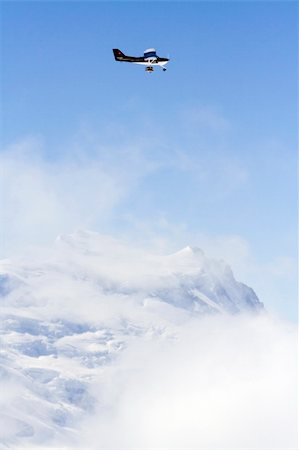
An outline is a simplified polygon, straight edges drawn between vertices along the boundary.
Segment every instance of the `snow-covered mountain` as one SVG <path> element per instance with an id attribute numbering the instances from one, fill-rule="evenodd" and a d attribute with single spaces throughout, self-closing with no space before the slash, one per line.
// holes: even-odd
<path id="1" fill-rule="evenodd" d="M 2 425 L 0 442 L 4 448 L 45 448 L 50 444 L 68 445 L 74 449 L 79 438 L 78 426 L 101 405 L 111 404 L 99 387 L 95 393 L 94 379 L 100 387 L 102 379 L 107 383 L 107 375 L 122 353 L 139 340 L 161 342 L 177 339 L 180 328 L 200 316 L 213 315 L 233 315 L 246 312 L 255 314 L 262 310 L 263 306 L 252 289 L 235 280 L 231 269 L 224 263 L 207 258 L 200 249 L 188 247 L 174 254 L 165 256 L 151 254 L 124 244 L 110 237 L 90 232 L 81 231 L 57 239 L 54 249 L 29 258 L 1 261 L 0 272 L 1 316 L 1 376 L 3 389 L 0 412 Z"/>

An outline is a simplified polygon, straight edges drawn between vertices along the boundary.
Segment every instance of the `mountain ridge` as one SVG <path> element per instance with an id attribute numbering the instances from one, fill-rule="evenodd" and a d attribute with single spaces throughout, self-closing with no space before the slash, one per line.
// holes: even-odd
<path id="1" fill-rule="evenodd" d="M 198 248 L 187 247 L 171 255 L 156 255 L 143 250 L 129 247 L 116 239 L 91 232 L 80 232 L 58 238 L 53 252 L 29 261 L 23 258 L 18 261 L 2 261 L 0 272 L 2 354 L 1 372 L 10 387 L 10 400 L 2 409 L 2 419 L 4 424 L 2 440 L 8 448 L 15 448 L 21 440 L 37 445 L 43 439 L 49 442 L 63 436 L 73 439 L 78 421 L 93 411 L 96 401 L 91 389 L 92 381 L 114 364 L 125 349 L 137 340 L 157 340 L 162 342 L 177 338 L 181 326 L 199 317 L 248 313 L 257 314 L 263 310 L 263 306 L 252 289 L 234 279 L 231 269 L 222 262 L 211 260 Z M 27 402 L 21 402 L 21 398 L 27 398 Z"/>

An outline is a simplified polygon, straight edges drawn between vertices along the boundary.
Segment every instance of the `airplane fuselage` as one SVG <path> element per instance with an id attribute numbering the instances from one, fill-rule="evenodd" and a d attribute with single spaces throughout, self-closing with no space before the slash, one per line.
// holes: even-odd
<path id="1" fill-rule="evenodd" d="M 125 55 L 118 49 L 113 49 L 114 56 L 116 61 L 123 62 L 127 62 L 142 65 L 149 67 L 156 65 L 163 67 L 164 66 L 169 62 L 169 59 L 167 58 L 160 57 L 155 54 L 155 51 L 149 52 L 147 53 L 153 53 L 149 56 L 146 56 L 146 51 L 144 56 L 137 57 Z"/>

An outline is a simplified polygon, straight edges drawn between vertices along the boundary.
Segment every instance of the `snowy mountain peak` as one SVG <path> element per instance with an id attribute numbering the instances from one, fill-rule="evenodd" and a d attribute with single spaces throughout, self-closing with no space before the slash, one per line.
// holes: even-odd
<path id="1" fill-rule="evenodd" d="M 192 247 L 188 245 L 181 250 L 176 253 L 178 255 L 188 255 L 192 256 L 197 255 L 204 255 L 203 251 L 198 247 Z"/>
<path id="2" fill-rule="evenodd" d="M 179 259 L 179 258 L 184 259 L 193 259 L 199 261 L 203 260 L 205 257 L 205 255 L 203 251 L 198 247 L 195 247 L 187 246 L 172 255 L 175 259 L 175 257 Z"/>
<path id="3" fill-rule="evenodd" d="M 171 255 L 158 255 L 133 247 L 108 236 L 86 231 L 79 231 L 70 235 L 57 237 L 54 251 L 32 259 L 23 258 L 18 261 L 3 261 L 1 266 L 0 287 L 2 302 L 0 331 L 3 344 L 1 373 L 11 384 L 19 387 L 2 411 L 5 432 L 3 440 L 11 448 L 17 448 L 26 441 L 31 448 L 46 436 L 49 441 L 63 433 L 73 439 L 77 425 L 85 414 L 93 410 L 95 401 L 90 389 L 90 383 L 97 377 L 101 377 L 125 349 L 138 339 L 162 341 L 175 338 L 181 326 L 201 317 L 234 314 L 241 312 L 257 312 L 263 307 L 252 289 L 235 280 L 231 271 L 224 263 L 211 260 L 198 248 L 187 247 Z M 21 398 L 29 399 L 26 403 Z"/>
<path id="4" fill-rule="evenodd" d="M 77 292 L 78 280 L 85 280 L 84 288 L 90 287 L 95 297 L 108 289 L 111 294 L 126 296 L 129 302 L 136 298 L 158 297 L 160 302 L 184 309 L 190 313 L 202 313 L 220 311 L 211 305 L 218 304 L 224 312 L 231 313 L 252 310 L 260 310 L 262 306 L 252 289 L 236 281 L 230 267 L 224 262 L 208 258 L 200 248 L 188 246 L 173 254 L 165 256 L 151 253 L 128 245 L 112 237 L 88 231 L 80 230 L 72 234 L 58 236 L 54 253 L 44 261 L 40 258 L 34 262 L 23 260 L 18 263 L 3 261 L 2 268 L 2 282 L 0 279 L 0 290 L 14 292 L 14 299 L 21 294 L 20 286 L 32 293 L 32 298 L 39 297 L 40 291 L 46 291 L 49 286 L 50 292 L 56 287 L 66 285 L 67 296 L 71 298 L 73 292 Z M 194 296 L 194 289 L 203 294 Z M 50 293 L 46 300 L 52 302 Z M 203 300 L 204 295 L 210 301 Z"/>

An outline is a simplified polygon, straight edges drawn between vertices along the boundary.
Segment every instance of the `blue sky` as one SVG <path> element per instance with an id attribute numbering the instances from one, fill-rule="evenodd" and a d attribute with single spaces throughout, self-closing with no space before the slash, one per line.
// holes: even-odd
<path id="1" fill-rule="evenodd" d="M 3 236 L 10 242 L 52 241 L 58 232 L 70 232 L 81 226 L 108 233 L 118 234 L 175 248 L 189 244 L 202 246 L 206 252 L 229 261 L 238 277 L 252 286 L 270 309 L 292 319 L 296 318 L 297 298 L 296 260 L 297 254 L 297 190 L 296 159 L 297 7 L 295 2 L 25 2 L 2 2 L 2 138 L 4 159 L 8 167 L 3 194 L 9 201 Z M 154 46 L 160 56 L 171 56 L 166 74 L 158 69 L 152 74 L 145 73 L 143 67 L 115 62 L 112 53 L 114 46 L 131 55 L 141 55 L 144 49 Z M 18 224 L 11 233 L 9 223 L 13 217 Z M 11 248 L 8 244 L 3 252 L 6 257 Z"/>

